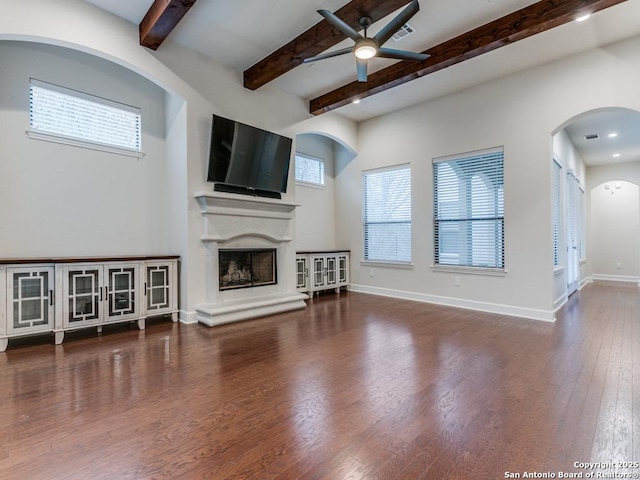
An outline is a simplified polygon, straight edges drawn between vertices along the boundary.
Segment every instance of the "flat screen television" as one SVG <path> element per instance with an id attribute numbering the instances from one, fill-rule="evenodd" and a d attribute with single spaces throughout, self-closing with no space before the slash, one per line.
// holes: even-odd
<path id="1" fill-rule="evenodd" d="M 292 144 L 292 139 L 213 114 L 207 181 L 214 183 L 214 190 L 276 198 L 281 198 L 281 194 L 286 192 Z"/>

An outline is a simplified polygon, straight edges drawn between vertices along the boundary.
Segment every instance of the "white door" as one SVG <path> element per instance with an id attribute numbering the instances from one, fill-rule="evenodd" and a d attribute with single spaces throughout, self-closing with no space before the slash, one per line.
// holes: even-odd
<path id="1" fill-rule="evenodd" d="M 570 171 L 567 175 L 567 242 L 567 292 L 569 296 L 576 291 L 578 287 L 580 278 L 579 266 L 580 256 L 580 230 L 582 221 L 581 216 L 581 192 L 578 180 Z"/>

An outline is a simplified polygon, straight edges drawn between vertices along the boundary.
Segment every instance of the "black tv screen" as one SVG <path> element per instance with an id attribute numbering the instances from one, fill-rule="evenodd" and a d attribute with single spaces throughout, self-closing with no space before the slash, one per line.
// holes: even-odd
<path id="1" fill-rule="evenodd" d="M 281 198 L 280 193 L 286 192 L 290 159 L 292 147 L 292 139 L 229 119 L 213 114 L 207 181 L 214 183 L 215 190 Z"/>

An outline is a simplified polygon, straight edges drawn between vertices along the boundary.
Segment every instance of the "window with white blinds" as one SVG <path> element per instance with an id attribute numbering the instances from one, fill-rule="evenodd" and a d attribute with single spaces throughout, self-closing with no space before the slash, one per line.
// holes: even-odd
<path id="1" fill-rule="evenodd" d="M 31 132 L 37 138 L 110 151 L 127 151 L 136 156 L 141 152 L 141 109 L 33 79 L 30 83 L 30 120 Z"/>
<path id="2" fill-rule="evenodd" d="M 433 159 L 434 191 L 434 265 L 474 267 L 504 269 L 504 197 L 503 148 L 492 149 Z"/>
<path id="3" fill-rule="evenodd" d="M 560 265 L 559 252 L 560 248 L 559 244 L 560 238 L 560 207 L 561 199 L 560 192 L 561 170 L 561 165 L 554 160 L 553 165 L 552 192 L 552 217 L 553 226 L 552 224 L 553 232 L 553 265 L 556 267 Z"/>
<path id="4" fill-rule="evenodd" d="M 363 214 L 364 224 L 364 259 L 371 261 L 409 263 L 412 259 L 411 242 L 411 170 L 409 164 L 396 167 L 363 172 L 363 180 L 364 210 Z"/>
<path id="5" fill-rule="evenodd" d="M 320 186 L 324 186 L 324 160 L 320 158 L 310 156 L 304 154 L 296 153 L 295 158 L 295 181 Z"/>

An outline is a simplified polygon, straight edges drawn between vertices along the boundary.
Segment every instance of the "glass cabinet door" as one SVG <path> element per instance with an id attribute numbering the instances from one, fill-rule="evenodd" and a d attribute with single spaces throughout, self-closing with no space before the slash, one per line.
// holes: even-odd
<path id="1" fill-rule="evenodd" d="M 8 333 L 13 334 L 26 333 L 51 330 L 53 326 L 54 278 L 53 267 L 27 267 L 23 268 L 8 268 L 8 298 Z"/>
<path id="2" fill-rule="evenodd" d="M 105 279 L 106 286 L 107 314 L 109 320 L 120 319 L 124 319 L 137 316 L 136 282 L 138 269 L 136 265 L 117 266 L 111 265 L 105 266 L 107 278 Z"/>
<path id="3" fill-rule="evenodd" d="M 103 292 L 100 281 L 102 272 L 102 267 L 72 267 L 67 270 L 66 282 L 67 284 L 65 290 L 67 294 L 68 309 L 65 322 L 68 326 L 75 325 L 91 324 L 96 323 L 100 320 L 101 314 L 101 305 L 103 298 Z"/>
<path id="4" fill-rule="evenodd" d="M 156 265 L 147 265 L 145 287 L 147 299 L 147 311 L 150 313 L 157 313 L 171 308 L 171 284 L 171 266 L 167 264 L 158 264 Z"/>
<path id="5" fill-rule="evenodd" d="M 314 287 L 324 286 L 325 282 L 324 283 L 325 277 L 325 258 L 321 257 L 313 257 L 313 277 Z"/>
<path id="6" fill-rule="evenodd" d="M 307 259 L 304 257 L 297 257 L 296 260 L 296 289 L 307 289 Z"/>
<path id="7" fill-rule="evenodd" d="M 327 277 L 327 285 L 331 286 L 337 284 L 337 264 L 336 257 L 327 257 L 326 261 Z"/>
<path id="8" fill-rule="evenodd" d="M 338 261 L 338 278 L 339 284 L 344 285 L 348 282 L 347 274 L 348 270 L 347 256 L 339 256 Z"/>

